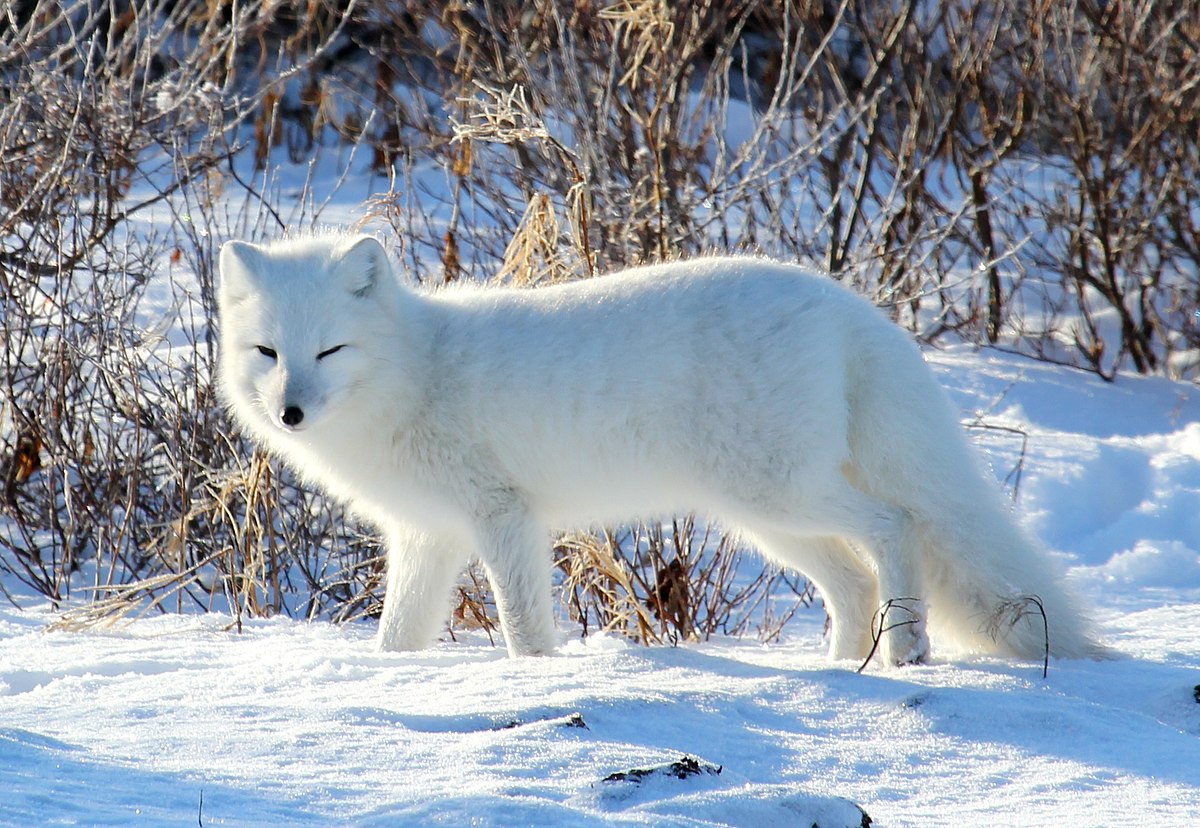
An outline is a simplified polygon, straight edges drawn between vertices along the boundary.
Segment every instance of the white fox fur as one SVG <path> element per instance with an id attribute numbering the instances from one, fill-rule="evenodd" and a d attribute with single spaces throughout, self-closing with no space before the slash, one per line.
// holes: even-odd
<path id="1" fill-rule="evenodd" d="M 737 528 L 764 556 L 807 575 L 820 590 L 832 619 L 832 657 L 862 659 L 872 647 L 872 618 L 886 600 L 894 603 L 879 650 L 894 665 L 927 657 L 926 617 L 938 639 L 963 649 L 1040 659 L 1044 645 L 1041 616 L 1014 618 L 1013 599 L 1035 594 L 1045 606 L 1051 652 L 1064 656 L 1101 655 L 1086 618 L 1049 562 L 1014 524 L 995 481 L 985 478 L 957 423 L 957 413 L 908 338 L 866 301 L 825 278 L 757 258 L 705 258 L 644 268 L 566 285 L 536 289 L 457 288 L 424 293 L 400 284 L 380 244 L 370 237 L 329 236 L 256 245 L 230 241 L 220 252 L 220 387 L 234 417 L 254 438 L 382 529 L 388 539 L 388 584 L 377 644 L 387 651 L 429 646 L 445 622 L 454 579 L 473 555 L 486 567 L 511 655 L 549 653 L 556 645 L 550 564 L 550 530 L 696 511 Z"/>

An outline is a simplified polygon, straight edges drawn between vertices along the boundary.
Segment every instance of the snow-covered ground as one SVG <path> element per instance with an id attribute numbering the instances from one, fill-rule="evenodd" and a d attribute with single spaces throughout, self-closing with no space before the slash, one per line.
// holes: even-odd
<path id="1" fill-rule="evenodd" d="M 932 665 L 892 671 L 824 660 L 819 609 L 791 623 L 784 642 L 766 646 L 742 640 L 644 649 L 604 635 L 579 642 L 569 629 L 556 656 L 513 661 L 478 637 L 407 655 L 373 653 L 371 625 L 342 627 L 282 620 L 251 622 L 240 635 L 220 616 L 152 618 L 109 632 L 46 632 L 52 613 L 0 609 L 0 824 L 752 825 L 860 825 L 860 807 L 879 825 L 1186 825 L 1200 818 L 1200 392 L 1197 386 L 1123 376 L 1117 384 L 1023 358 L 962 348 L 930 354 L 930 361 L 969 419 L 981 412 L 985 426 L 971 431 L 1002 480 L 1021 462 L 1016 508 L 1071 569 L 1071 578 L 1096 605 L 1107 639 L 1124 657 L 1106 663 L 1055 661 L 1043 680 L 1040 664 L 941 655 Z M 668 766 L 687 756 L 698 774 L 605 781 L 610 774 Z"/>

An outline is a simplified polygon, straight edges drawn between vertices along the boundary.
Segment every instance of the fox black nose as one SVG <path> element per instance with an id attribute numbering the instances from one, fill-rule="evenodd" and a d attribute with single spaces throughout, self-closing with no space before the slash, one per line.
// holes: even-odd
<path id="1" fill-rule="evenodd" d="M 304 412 L 299 406 L 291 405 L 287 405 L 283 410 L 281 414 L 281 420 L 283 424 L 289 427 L 296 427 L 304 420 Z"/>

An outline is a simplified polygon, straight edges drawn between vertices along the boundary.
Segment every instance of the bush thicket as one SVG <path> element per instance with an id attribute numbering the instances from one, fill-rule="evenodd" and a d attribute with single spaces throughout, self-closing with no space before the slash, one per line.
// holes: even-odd
<path id="1" fill-rule="evenodd" d="M 112 617 L 146 606 L 350 618 L 377 612 L 382 566 L 374 539 L 234 435 L 213 394 L 213 251 L 224 238 L 274 235 L 320 223 L 327 193 L 313 185 L 318 168 L 335 167 L 332 188 L 372 175 L 380 183 L 366 219 L 386 229 L 405 270 L 421 281 L 485 278 L 530 285 L 712 250 L 751 250 L 820 267 L 869 295 L 926 342 L 948 337 L 1018 349 L 1115 378 L 1118 371 L 1194 373 L 1200 348 L 1200 190 L 1200 0 L 1041 3 L 1028 0 L 815 0 L 742 2 L 321 0 L 244 5 L 220 0 L 17 0 L 0 11 L 0 545 L 0 588 L 21 596 L 89 597 L 86 617 Z M 565 606 L 586 628 L 611 627 L 650 641 L 755 628 L 770 636 L 808 591 L 775 572 L 740 574 L 736 541 L 684 519 L 566 537 L 557 546 Z M 479 579 L 463 581 L 456 623 L 490 625 Z M 284 192 L 271 171 L 291 164 L 310 171 L 303 193 Z"/>

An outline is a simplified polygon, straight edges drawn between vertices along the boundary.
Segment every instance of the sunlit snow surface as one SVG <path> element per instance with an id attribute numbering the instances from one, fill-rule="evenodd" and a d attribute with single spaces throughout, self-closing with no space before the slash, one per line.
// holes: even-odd
<path id="1" fill-rule="evenodd" d="M 880 825 L 1185 825 L 1200 811 L 1200 550 L 1200 389 L 1182 383 L 1122 376 L 1116 384 L 1023 358 L 959 348 L 928 355 L 967 420 L 1018 430 L 1027 434 L 1016 511 L 1067 565 L 1078 588 L 1095 604 L 1107 638 L 1125 657 L 1108 663 L 1057 661 L 1043 680 L 1040 664 L 973 659 L 942 652 L 931 666 L 855 673 L 857 665 L 824 660 L 819 609 L 802 615 L 777 645 L 730 641 L 646 649 L 602 636 L 581 642 L 566 628 L 558 656 L 510 661 L 483 637 L 443 643 L 426 652 L 401 655 L 373 653 L 370 625 L 343 627 L 287 621 L 252 622 L 238 635 L 225 617 L 158 617 L 108 632 L 47 633 L 53 614 L 0 608 L 0 824 L 405 825 L 860 825 L 859 805 Z M 1024 438 L 1012 430 L 971 428 L 997 477 L 1013 484 Z M 608 774 L 669 764 L 687 755 L 723 771 L 680 779 L 656 775 L 641 783 L 603 781 Z M 576 713 L 587 727 L 567 726 Z"/>

